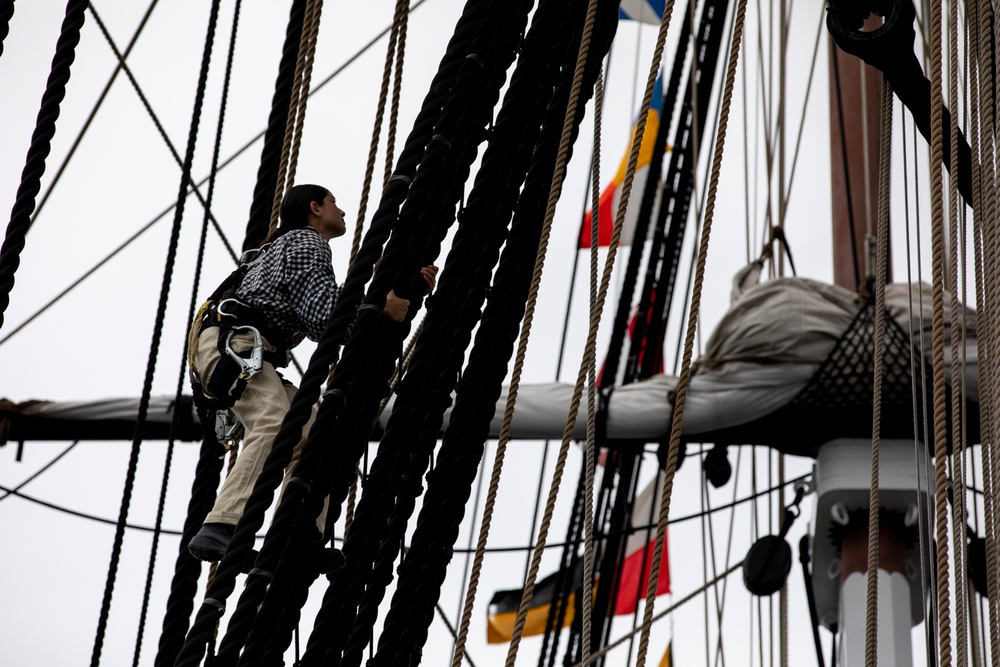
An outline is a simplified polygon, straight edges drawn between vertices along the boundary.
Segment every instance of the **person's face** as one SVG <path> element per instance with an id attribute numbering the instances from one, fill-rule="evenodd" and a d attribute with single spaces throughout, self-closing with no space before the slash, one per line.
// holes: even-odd
<path id="1" fill-rule="evenodd" d="M 333 195 L 328 193 L 321 204 L 317 202 L 311 202 L 311 210 L 310 225 L 327 240 L 339 237 L 346 233 L 346 223 L 344 219 L 345 212 L 339 208 Z"/>

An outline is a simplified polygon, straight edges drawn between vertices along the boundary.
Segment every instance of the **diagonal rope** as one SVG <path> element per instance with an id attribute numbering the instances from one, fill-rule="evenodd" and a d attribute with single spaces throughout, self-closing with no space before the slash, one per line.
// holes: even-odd
<path id="1" fill-rule="evenodd" d="M 66 88 L 85 16 L 88 0 L 69 0 L 66 10 L 45 90 L 43 94 L 34 130 L 3 243 L 0 247 L 0 329 L 4 322 L 4 316 L 14 284 L 14 277 L 20 262 L 20 254 L 25 245 L 25 239 L 31 225 L 31 219 L 45 166 L 45 160 L 50 150 L 62 101 L 65 96 Z"/>
<path id="2" fill-rule="evenodd" d="M 80 130 L 53 176 L 33 213 L 33 221 L 37 219 L 54 190 L 96 116 L 118 75 L 122 70 L 122 64 L 118 63 L 98 97 Z M 141 20 L 123 54 L 123 59 L 127 59 L 139 37 L 145 27 L 152 12 L 159 0 L 152 0 Z"/>

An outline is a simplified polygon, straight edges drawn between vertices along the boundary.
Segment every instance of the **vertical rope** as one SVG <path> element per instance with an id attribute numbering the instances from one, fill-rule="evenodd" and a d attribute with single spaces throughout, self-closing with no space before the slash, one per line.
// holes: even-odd
<path id="1" fill-rule="evenodd" d="M 397 130 L 402 81 L 409 13 L 409 10 L 402 18 L 400 22 L 397 40 L 397 47 L 392 98 L 388 131 L 387 135 L 385 165 L 383 180 L 383 190 L 387 187 L 392 174 L 392 168 L 394 157 L 395 142 Z"/>
<path id="2" fill-rule="evenodd" d="M 947 427 L 944 367 L 944 287 L 946 283 L 944 260 L 944 223 L 942 166 L 943 152 L 942 81 L 941 6 L 931 7 L 929 29 L 931 80 L 931 155 L 930 166 L 932 226 L 932 290 L 933 302 L 932 333 L 933 416 L 935 465 L 935 497 L 938 629 L 939 666 L 951 667 L 951 626 L 950 611 L 947 509 Z"/>
<path id="3" fill-rule="evenodd" d="M 110 559 L 103 600 L 91 660 L 92 667 L 99 665 L 124 536 L 125 525 L 129 509 L 149 402 L 175 259 L 186 199 L 185 194 L 190 183 L 190 173 L 195 149 L 219 9 L 220 0 L 214 0 L 211 9 L 198 81 L 178 195 L 178 205 L 176 209 L 169 243 L 148 361 L 136 422 L 118 522 Z"/>
<path id="4" fill-rule="evenodd" d="M 288 112 L 286 118 L 284 139 L 277 174 L 277 182 L 274 193 L 268 233 L 274 232 L 278 224 L 281 203 L 285 190 L 293 184 L 306 108 L 322 4 L 322 0 L 307 0 L 307 4 L 302 28 L 292 86 Z"/>
<path id="5" fill-rule="evenodd" d="M 957 664 L 964 667 L 968 664 L 968 573 L 965 547 L 967 539 L 966 529 L 965 457 L 965 424 L 963 407 L 966 396 L 964 385 L 965 375 L 965 301 L 959 302 L 959 245 L 964 239 L 959 236 L 959 216 L 964 218 L 965 204 L 959 199 L 958 178 L 949 178 L 949 219 L 950 245 L 949 270 L 951 302 L 950 342 L 952 351 L 951 376 L 951 441 L 952 445 L 951 474 L 953 492 L 952 505 L 952 530 L 954 563 L 957 571 L 955 577 L 956 650 Z M 959 161 L 957 148 L 959 139 L 958 117 L 959 111 L 958 81 L 960 69 L 958 59 L 958 0 L 949 0 L 948 54 L 949 76 L 948 104 L 952 112 L 949 119 L 949 145 L 956 148 L 950 151 L 950 173 L 957 175 Z M 954 484 L 954 480 L 960 480 L 962 484 Z"/>
<path id="6" fill-rule="evenodd" d="M 383 71 L 381 86 L 377 105 L 368 158 L 365 171 L 352 244 L 348 272 L 353 263 L 361 243 L 374 169 L 377 156 L 378 147 L 388 94 L 389 86 L 400 24 L 408 14 L 409 0 L 397 0 Z M 387 162 L 387 170 L 391 171 L 391 162 Z"/>
<path id="7" fill-rule="evenodd" d="M 981 457 L 983 472 L 985 535 L 987 550 L 987 569 L 991 665 L 1000 666 L 1000 630 L 997 583 L 1000 556 L 996 542 L 996 506 L 994 496 L 993 462 L 996 458 L 993 407 L 995 388 L 992 383 L 996 339 L 990 328 L 996 300 L 987 296 L 987 250 L 982 240 L 992 232 L 996 218 L 995 169 L 993 163 L 993 142 L 985 139 L 994 135 L 994 83 L 991 55 L 988 51 L 992 36 L 992 8 L 989 2 L 978 2 L 971 5 L 976 17 L 970 30 L 971 42 L 969 49 L 974 55 L 978 75 L 972 78 L 972 94 L 978 115 L 971 128 L 972 144 L 978 148 L 978 159 L 973 161 L 973 192 L 975 209 L 973 242 L 975 261 L 977 308 L 976 327 L 980 383 Z"/>
<path id="8" fill-rule="evenodd" d="M 865 659 L 867 667 L 876 667 L 878 660 L 878 587 L 880 499 L 879 494 L 879 465 L 885 336 L 885 286 L 887 270 L 891 150 L 891 136 L 893 100 L 891 87 L 887 79 L 883 76 L 880 123 L 880 149 L 878 195 L 877 241 L 875 279 L 875 313 L 873 387 L 872 443 L 868 522 L 868 547 L 866 589 L 866 646 Z"/>
<path id="9" fill-rule="evenodd" d="M 592 348 L 585 351 L 589 359 L 587 366 L 587 430 L 585 456 L 586 480 L 584 501 L 584 515 L 585 543 L 582 609 L 582 658 L 585 663 L 589 661 L 591 651 L 594 557 L 594 506 L 593 497 L 595 477 L 596 417 L 596 351 Z M 590 306 L 592 317 L 595 311 L 598 295 L 598 256 L 600 180 L 601 109 L 603 104 L 603 74 L 599 71 L 595 84 L 595 107 L 592 170 L 592 204 L 590 256 Z"/>
<path id="10" fill-rule="evenodd" d="M 35 206 L 35 199 L 40 189 L 41 178 L 45 170 L 45 161 L 50 149 L 60 111 L 60 104 L 65 95 L 71 67 L 75 58 L 75 49 L 80 39 L 80 32 L 84 22 L 88 0 L 69 0 L 35 126 L 4 241 L 0 249 L 0 329 L 2 329 L 6 309 L 9 304 L 9 296 L 14 284 L 14 277 L 20 262 L 20 254 L 25 244 L 25 238 L 32 222 L 31 216 Z M 13 13 L 12 2 L 9 12 Z"/>
<path id="11" fill-rule="evenodd" d="M 740 0 L 737 6 L 733 29 L 733 35 L 723 93 L 711 176 L 705 209 L 705 214 L 689 313 L 681 371 L 676 390 L 675 404 L 673 411 L 664 485 L 657 527 L 657 534 L 643 617 L 643 624 L 636 665 L 641 667 L 645 665 L 656 594 L 656 587 L 663 555 L 663 545 L 681 437 L 681 425 L 690 379 L 693 348 L 700 308 L 705 267 L 713 220 L 730 109 L 745 20 L 746 0 Z"/>
<path id="12" fill-rule="evenodd" d="M 313 0 L 311 11 L 309 29 L 303 31 L 303 36 L 308 38 L 304 49 L 300 48 L 300 53 L 305 50 L 302 79 L 300 86 L 300 100 L 296 114 L 297 118 L 292 143 L 288 171 L 285 181 L 287 187 L 291 187 L 295 182 L 295 176 L 305 121 L 308 102 L 310 94 L 311 79 L 315 57 L 322 7 L 322 0 Z"/>
<path id="13" fill-rule="evenodd" d="M 201 564 L 188 553 L 187 544 L 202 524 L 215 496 L 222 463 L 219 456 L 225 452 L 215 438 L 212 427 L 206 424 L 203 428 L 204 435 L 183 532 L 179 543 L 175 566 L 154 665 L 160 667 L 172 665 L 186 633 L 197 587 L 197 580 L 201 570 Z M 209 184 L 188 311 L 193 314 L 198 303 L 205 248 L 218 166 L 242 0 L 237 0 L 235 4 L 213 153 Z M 185 374 L 187 350 L 187 345 L 182 358 L 176 404 L 180 405 L 181 387 Z M 161 508 L 164 502 L 167 487 L 165 478 L 161 494 Z M 199 417 L 208 420 L 208 412 L 199 410 Z M 152 566 L 147 581 L 147 591 L 151 584 Z M 138 642 L 134 663 L 138 661 Z M 161 519 L 158 509 L 157 525 Z M 189 315 L 188 330 L 192 326 Z M 144 624 L 140 620 L 140 631 Z"/>

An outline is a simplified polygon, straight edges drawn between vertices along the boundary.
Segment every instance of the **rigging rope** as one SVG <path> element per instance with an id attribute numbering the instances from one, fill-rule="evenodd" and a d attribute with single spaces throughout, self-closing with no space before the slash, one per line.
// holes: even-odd
<path id="1" fill-rule="evenodd" d="M 966 549 L 967 535 L 960 527 L 967 526 L 964 459 L 966 451 L 965 396 L 965 300 L 958 302 L 959 288 L 958 244 L 966 240 L 958 235 L 959 217 L 965 218 L 965 202 L 959 199 L 958 178 L 949 178 L 949 221 L 950 243 L 949 270 L 951 301 L 950 341 L 952 348 L 951 383 L 951 477 L 960 479 L 961 487 L 953 487 L 952 514 L 954 562 L 956 569 L 955 603 L 958 665 L 967 665 L 969 634 L 968 605 L 969 581 Z M 958 115 L 959 111 L 958 82 L 959 65 L 958 56 L 958 9 L 956 0 L 950 0 L 949 5 L 949 29 L 948 33 L 949 55 L 949 107 L 954 111 L 949 116 L 949 146 L 959 146 Z M 959 150 L 950 150 L 949 174 L 959 174 Z M 960 342 L 959 354 L 955 354 L 957 337 Z M 956 337 L 956 327 L 961 331 Z"/>
<path id="2" fill-rule="evenodd" d="M 585 478 L 584 513 L 585 551 L 584 558 L 582 608 L 582 659 L 588 662 L 591 652 L 591 619 L 593 604 L 594 540 L 594 506 L 593 499 L 596 465 L 596 418 L 597 414 L 596 395 L 596 337 L 585 350 L 587 381 L 587 427 L 585 447 Z M 596 311 L 598 294 L 598 242 L 599 236 L 601 111 L 603 104 L 603 74 L 599 69 L 594 90 L 595 107 L 592 170 L 592 206 L 590 248 L 589 305 L 592 314 Z"/>
<path id="3" fill-rule="evenodd" d="M 721 160 L 724 148 L 736 68 L 742 40 L 746 6 L 745 0 L 740 0 L 737 6 L 733 29 L 733 34 L 723 93 L 711 176 L 706 204 L 695 279 L 693 287 L 681 372 L 676 390 L 676 396 L 672 419 L 669 452 L 667 457 L 666 476 L 661 502 L 656 541 L 644 612 L 643 629 L 640 638 L 637 667 L 644 667 L 648 645 L 650 625 L 655 602 L 656 584 L 661 564 L 665 531 L 665 521 L 668 515 L 681 435 L 681 425 L 690 377 L 691 358 L 700 308 L 704 272 L 712 226 L 721 167 Z"/>
<path id="4" fill-rule="evenodd" d="M 867 667 L 876 667 L 878 662 L 878 614 L 880 510 L 880 461 L 879 457 L 881 434 L 885 341 L 885 289 L 888 267 L 887 261 L 890 193 L 891 135 L 893 104 L 892 89 L 888 79 L 882 77 L 882 87 L 879 142 L 880 154 L 879 165 L 876 266 L 875 273 L 875 316 L 874 329 L 872 443 L 868 517 L 868 544 L 866 586 L 866 646 L 865 659 Z"/>
<path id="5" fill-rule="evenodd" d="M 360 247 L 370 191 L 384 116 L 397 41 L 399 39 L 401 26 L 408 16 L 409 0 L 397 0 L 388 44 L 379 96 L 376 109 L 374 124 L 358 210 L 349 263 L 349 272 Z M 391 161 L 387 156 L 386 165 L 387 172 L 391 167 Z M 388 143 L 391 147 L 394 137 L 390 137 Z M 394 107 L 398 102 L 398 94 L 394 99 Z M 383 190 L 388 180 L 388 175 L 384 180 Z"/>
<path id="6" fill-rule="evenodd" d="M 88 0 L 68 0 L 56 48 L 26 159 L 11 216 L 0 251 L 0 329 L 2 329 L 5 314 L 27 233 L 31 225 L 31 215 L 35 207 L 35 199 L 40 189 L 41 177 L 45 169 L 45 160 L 50 150 L 61 103 L 65 95 L 71 67 L 75 58 L 75 49 L 80 39 L 80 32 L 84 22 Z"/>
<path id="7" fill-rule="evenodd" d="M 266 130 L 264 136 L 264 142 L 244 240 L 243 251 L 259 247 L 267 234 L 278 181 L 281 150 L 286 133 L 286 125 L 296 79 L 296 69 L 308 0 L 292 0 L 289 18 Z"/>
<path id="8" fill-rule="evenodd" d="M 941 6 L 930 8 L 931 126 L 931 176 L 933 321 L 932 359 L 933 413 L 935 468 L 936 561 L 939 666 L 951 667 L 951 622 L 950 618 L 947 507 L 947 428 L 944 365 L 944 289 L 947 281 L 944 264 L 944 230 L 942 162 L 943 150 L 941 17 Z"/>
<path id="9" fill-rule="evenodd" d="M 307 104 L 309 87 L 312 71 L 322 6 L 321 0 L 307 0 L 298 49 L 290 96 L 289 107 L 286 114 L 282 148 L 277 169 L 277 181 L 275 186 L 268 232 L 269 235 L 277 228 L 281 203 L 286 189 L 293 185 Z"/>
<path id="10" fill-rule="evenodd" d="M 183 196 L 189 184 L 191 167 L 195 149 L 219 9 L 220 0 L 214 0 L 211 9 L 198 81 L 178 195 L 179 203 L 176 209 L 169 244 L 150 350 L 138 412 L 121 507 L 105 587 L 105 591 L 91 661 L 92 667 L 99 665 L 124 535 L 124 526 L 129 509 L 148 408 L 157 358 L 176 254 L 184 208 Z"/>
<path id="11" fill-rule="evenodd" d="M 996 261 L 983 241 L 995 230 L 996 216 L 995 170 L 993 164 L 993 142 L 983 138 L 994 136 L 995 91 L 992 64 L 992 13 L 988 3 L 976 2 L 970 9 L 976 20 L 972 21 L 970 51 L 975 57 L 975 70 L 980 75 L 972 77 L 972 96 L 975 101 L 974 109 L 978 111 L 971 128 L 973 145 L 978 147 L 979 159 L 972 161 L 973 173 L 974 229 L 973 238 L 977 308 L 976 326 L 979 373 L 985 379 L 993 378 L 997 339 L 991 329 L 995 311 L 995 298 L 991 295 L 987 300 L 988 263 Z M 981 410 L 981 459 L 983 471 L 985 532 L 986 536 L 991 665 L 1000 665 L 1000 626 L 997 583 L 1000 560 L 996 540 L 996 516 L 994 463 L 996 456 L 994 409 L 996 388 L 991 381 L 980 382 L 980 405 L 988 406 Z"/>
<path id="12" fill-rule="evenodd" d="M 199 416 L 203 421 L 203 441 L 192 487 L 183 536 L 180 541 L 154 666 L 169 667 L 173 664 L 187 631 L 202 565 L 187 551 L 187 544 L 202 524 L 216 497 L 224 450 L 216 438 L 214 430 L 214 420 L 209 417 L 208 411 L 199 409 Z M 214 194 L 224 122 L 226 113 L 242 0 L 236 0 L 234 10 L 211 164 L 209 187 L 199 242 L 188 313 L 194 313 L 197 308 L 211 206 Z M 185 377 L 187 350 L 186 344 L 182 353 L 175 404 L 179 404 Z M 167 488 L 165 473 L 156 525 L 159 535 L 161 514 Z M 152 565 L 147 580 L 147 591 L 151 583 Z M 186 329 L 191 330 L 191 319 L 189 315 Z M 230 465 L 235 462 L 235 450 Z"/>

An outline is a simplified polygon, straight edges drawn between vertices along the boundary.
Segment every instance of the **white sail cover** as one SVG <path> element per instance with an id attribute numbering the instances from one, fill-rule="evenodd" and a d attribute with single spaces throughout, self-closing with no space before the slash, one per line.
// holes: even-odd
<path id="1" fill-rule="evenodd" d="M 801 392 L 851 324 L 865 300 L 843 288 L 804 278 L 781 278 L 754 285 L 756 274 L 752 269 L 738 274 L 731 307 L 710 337 L 704 354 L 694 365 L 683 421 L 683 435 L 688 439 L 753 422 L 785 406 Z M 94 425 L 82 437 L 97 439 L 115 423 L 119 432 L 134 420 L 138 402 L 129 398 L 93 402 L 0 404 L 0 442 L 10 439 L 48 439 L 53 421 L 66 420 Z M 647 380 L 615 388 L 608 401 L 607 436 L 612 439 L 659 440 L 669 435 L 677 377 L 659 375 Z M 521 385 L 511 432 L 512 439 L 562 438 L 574 387 L 561 383 Z M 930 358 L 932 301 L 930 285 L 893 284 L 886 288 L 886 311 L 903 331 L 913 336 L 914 346 Z M 974 311 L 966 307 L 958 313 L 964 317 L 965 355 L 968 401 L 979 402 Z M 173 401 L 154 398 L 151 419 L 160 425 L 169 421 Z M 945 360 L 949 383 L 954 360 L 953 349 L 961 349 L 961 336 L 952 343 L 951 326 L 947 326 Z M 507 397 L 506 386 L 498 401 L 489 434 L 498 437 Z M 586 436 L 586 404 L 584 400 L 572 433 L 579 440 Z M 378 422 L 383 429 L 392 413 L 392 400 Z M 951 321 L 951 299 L 946 295 L 946 321 Z M 190 420 L 190 402 L 182 407 Z M 449 410 L 443 425 L 447 429 Z"/>

